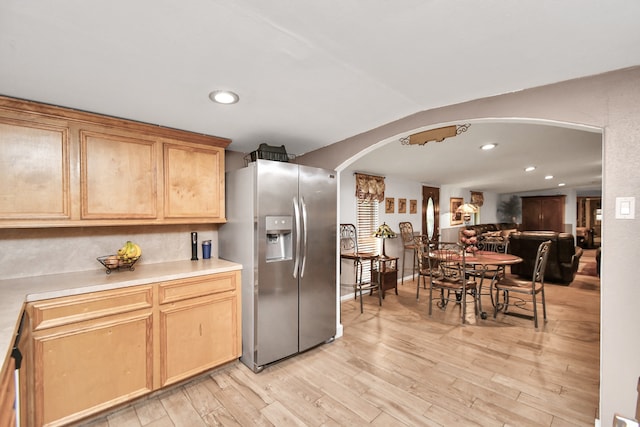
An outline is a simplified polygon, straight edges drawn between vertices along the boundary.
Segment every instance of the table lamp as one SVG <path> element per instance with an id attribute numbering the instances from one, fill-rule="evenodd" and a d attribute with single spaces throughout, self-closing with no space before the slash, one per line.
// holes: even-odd
<path id="1" fill-rule="evenodd" d="M 385 240 L 388 238 L 394 238 L 396 237 L 396 233 L 385 223 L 383 223 L 383 224 L 379 226 L 374 234 L 374 237 L 381 238 L 383 243 L 382 250 L 382 256 L 386 258 L 385 247 Z"/>
<path id="2" fill-rule="evenodd" d="M 457 208 L 456 212 L 461 213 L 462 213 L 465 224 L 466 224 L 467 226 L 471 219 L 471 214 L 474 214 L 478 212 L 478 210 L 477 206 L 467 203 L 462 205 Z"/>

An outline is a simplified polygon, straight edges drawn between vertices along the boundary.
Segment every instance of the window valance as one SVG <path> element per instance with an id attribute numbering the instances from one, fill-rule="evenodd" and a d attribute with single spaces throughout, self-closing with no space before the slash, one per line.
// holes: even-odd
<path id="1" fill-rule="evenodd" d="M 356 181 L 356 195 L 357 199 L 365 201 L 377 200 L 379 202 L 384 202 L 384 196 L 385 186 L 384 177 L 355 173 Z"/>

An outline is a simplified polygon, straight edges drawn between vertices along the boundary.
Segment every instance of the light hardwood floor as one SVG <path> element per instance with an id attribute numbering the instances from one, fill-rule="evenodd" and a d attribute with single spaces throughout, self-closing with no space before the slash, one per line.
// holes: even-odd
<path id="1" fill-rule="evenodd" d="M 84 424 L 95 427 L 150 426 L 368 426 L 593 426 L 597 416 L 599 385 L 599 279 L 580 275 L 570 287 L 546 284 L 548 319 L 537 332 L 531 320 L 501 314 L 463 326 L 459 325 L 459 306 L 450 305 L 445 312 L 436 308 L 431 319 L 427 314 L 426 292 L 415 302 L 415 282 L 405 281 L 398 294 L 388 293 L 382 307 L 377 306 L 377 297 L 365 296 L 365 312 L 360 314 L 359 305 L 352 300 L 343 302 L 341 312 L 345 335 L 340 339 L 269 367 L 256 375 L 238 361 L 172 389 L 156 394 Z M 485 307 L 491 306 L 487 296 Z"/>

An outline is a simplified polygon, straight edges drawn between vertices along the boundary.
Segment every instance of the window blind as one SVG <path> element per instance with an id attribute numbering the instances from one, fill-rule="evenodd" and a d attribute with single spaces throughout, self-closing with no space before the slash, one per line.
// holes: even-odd
<path id="1" fill-rule="evenodd" d="M 378 225 L 379 221 L 379 202 L 376 200 L 365 200 L 357 199 L 357 220 L 358 252 L 367 252 L 378 253 L 378 239 L 373 236 Z M 363 265 L 363 281 L 370 281 L 370 270 L 369 265 Z"/>

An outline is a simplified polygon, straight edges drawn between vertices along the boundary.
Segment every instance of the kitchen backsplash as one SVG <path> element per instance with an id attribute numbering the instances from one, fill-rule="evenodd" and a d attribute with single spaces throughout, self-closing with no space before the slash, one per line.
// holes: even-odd
<path id="1" fill-rule="evenodd" d="M 143 253 L 138 263 L 142 265 L 171 261 L 191 259 L 191 245 L 190 234 L 193 230 L 198 233 L 198 258 L 202 259 L 202 240 L 212 240 L 211 257 L 218 257 L 218 237 L 216 224 L 199 224 L 201 225 L 100 227 L 28 229 L 0 229 L 0 278 L 5 279 L 97 269 L 103 269 L 102 265 L 95 259 L 100 256 L 114 254 L 128 240 L 136 242 L 142 249 Z"/>

